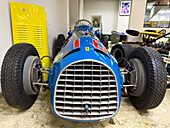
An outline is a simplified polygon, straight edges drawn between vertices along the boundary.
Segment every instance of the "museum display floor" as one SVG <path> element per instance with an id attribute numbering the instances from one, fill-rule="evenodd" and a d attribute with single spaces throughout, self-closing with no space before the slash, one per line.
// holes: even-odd
<path id="1" fill-rule="evenodd" d="M 28 110 L 26 111 L 22 111 L 14 109 L 8 106 L 2 97 L 2 94 L 0 94 L 0 127 L 3 128 L 57 128 L 122 128 L 155 128 L 170 128 L 170 89 L 168 89 L 166 93 L 166 95 L 161 105 L 155 109 L 146 111 L 137 111 L 132 105 L 128 97 L 122 97 L 122 99 L 119 112 L 118 113 L 115 117 L 109 120 L 103 121 L 102 122 L 84 123 L 73 122 L 64 120 L 57 117 L 52 113 L 51 107 L 50 96 L 50 92 L 49 90 L 45 92 L 41 92 L 37 100 L 33 106 Z"/>

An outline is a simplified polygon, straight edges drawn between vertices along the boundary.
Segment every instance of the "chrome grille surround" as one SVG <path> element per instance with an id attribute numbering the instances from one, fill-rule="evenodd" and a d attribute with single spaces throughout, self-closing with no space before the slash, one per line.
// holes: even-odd
<path id="1" fill-rule="evenodd" d="M 58 116 L 64 118 L 74 120 L 98 120 L 107 119 L 112 117 L 117 114 L 119 104 L 117 82 L 116 77 L 114 73 L 110 68 L 109 66 L 105 65 L 105 64 L 95 60 L 80 60 L 82 61 L 77 61 L 70 64 L 63 69 L 60 73 L 57 79 L 54 94 L 54 110 Z M 86 104 L 88 107 L 88 112 L 85 108 Z"/>

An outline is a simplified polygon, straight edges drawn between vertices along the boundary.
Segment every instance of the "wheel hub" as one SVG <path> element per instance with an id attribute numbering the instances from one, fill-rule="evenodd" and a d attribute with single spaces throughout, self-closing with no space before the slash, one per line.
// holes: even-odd
<path id="1" fill-rule="evenodd" d="M 41 74 L 40 76 L 40 70 L 36 67 L 39 60 L 40 59 L 36 56 L 28 56 L 24 64 L 23 73 L 23 83 L 25 91 L 28 95 L 36 95 L 39 91 L 39 86 L 37 85 L 33 85 L 34 82 L 40 82 L 41 78 L 40 79 Z"/>
<path id="2" fill-rule="evenodd" d="M 128 91 L 131 96 L 135 96 L 138 97 L 142 95 L 145 89 L 146 81 L 146 72 L 142 62 L 138 59 L 136 58 L 134 59 L 130 59 L 129 62 L 131 65 L 131 69 L 129 69 L 130 71 L 130 81 L 129 79 L 130 84 L 134 84 L 137 85 L 133 87 L 129 87 L 128 90 Z"/>

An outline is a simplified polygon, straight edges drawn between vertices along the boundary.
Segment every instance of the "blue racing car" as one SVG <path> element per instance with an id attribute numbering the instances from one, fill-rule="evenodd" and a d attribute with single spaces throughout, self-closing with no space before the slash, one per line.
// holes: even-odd
<path id="1" fill-rule="evenodd" d="M 51 90 L 51 107 L 53 112 L 56 116 L 67 120 L 81 122 L 93 122 L 108 119 L 114 117 L 119 111 L 121 99 L 121 90 L 124 89 L 128 94 L 133 105 L 138 109 L 145 110 L 157 107 L 162 101 L 166 91 L 167 82 L 165 65 L 159 53 L 158 52 L 147 47 L 141 47 L 131 50 L 129 45 L 120 46 L 125 48 L 125 53 L 116 53 L 117 58 L 121 54 L 128 54 L 128 59 L 120 58 L 126 62 L 126 65 L 121 72 L 115 57 L 112 56 L 107 49 L 108 45 L 107 37 L 100 35 L 98 31 L 94 31 L 90 22 L 84 19 L 83 19 L 76 22 L 74 30 L 68 32 L 68 36 L 65 40 L 64 34 L 60 34 L 53 46 L 53 56 L 51 65 L 49 69 L 43 68 L 37 51 L 33 45 L 24 43 L 14 45 L 9 49 L 4 58 L 1 73 L 1 82 L 3 95 L 7 103 L 14 108 L 23 109 L 27 109 L 31 107 L 35 101 L 39 93 L 40 87 Z M 44 73 L 48 74 L 48 80 L 44 82 L 43 77 Z"/>

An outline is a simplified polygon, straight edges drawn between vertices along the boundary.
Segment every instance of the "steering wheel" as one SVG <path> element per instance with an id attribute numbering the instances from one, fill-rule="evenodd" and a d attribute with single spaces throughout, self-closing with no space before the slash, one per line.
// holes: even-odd
<path id="1" fill-rule="evenodd" d="M 88 23 L 91 28 L 92 26 L 91 22 L 85 19 L 80 19 L 82 20 L 78 20 L 75 24 L 75 27 L 78 27 L 80 22 L 84 21 Z"/>

